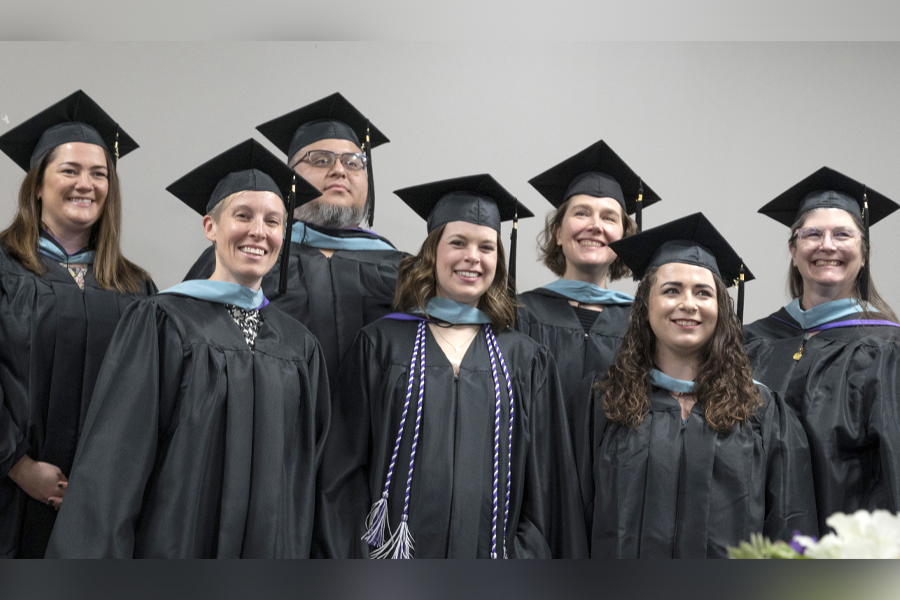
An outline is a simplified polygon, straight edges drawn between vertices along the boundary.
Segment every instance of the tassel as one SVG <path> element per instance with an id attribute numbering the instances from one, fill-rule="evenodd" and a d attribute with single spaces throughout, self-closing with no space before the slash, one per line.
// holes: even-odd
<path id="1" fill-rule="evenodd" d="M 404 515 L 398 528 L 384 546 L 369 555 L 371 559 L 413 559 L 412 553 L 414 548 L 414 541 L 409 529 L 406 515 Z"/>
<path id="2" fill-rule="evenodd" d="M 370 125 L 367 119 L 366 128 L 366 141 L 364 145 L 364 152 L 367 159 L 367 175 L 369 190 L 367 201 L 368 224 L 371 229 L 374 224 L 375 200 L 373 167 L 372 163 L 371 154 Z"/>
<path id="3" fill-rule="evenodd" d="M 738 285 L 737 315 L 742 326 L 743 325 L 744 297 L 745 271 L 743 263 L 742 262 L 740 269 Z"/>
<path id="4" fill-rule="evenodd" d="M 870 257 L 868 257 L 864 265 L 860 288 L 860 294 L 862 302 L 865 303 L 869 300 L 870 266 Z M 863 244 L 865 244 L 864 255 L 868 254 L 869 246 L 869 234 L 870 218 L 867 201 L 867 187 L 865 187 L 863 197 L 863 206 L 864 236 Z"/>
<path id="5" fill-rule="evenodd" d="M 637 229 L 638 233 L 642 232 L 642 202 L 643 190 L 642 181 L 640 178 L 639 181 L 638 196 L 636 202 L 636 211 L 635 213 Z"/>
<path id="6" fill-rule="evenodd" d="M 296 206 L 296 175 L 294 175 L 292 182 L 287 205 L 287 221 L 285 227 L 285 235 L 281 252 L 281 261 L 279 273 L 279 283 L 277 293 L 277 297 L 285 296 L 287 289 L 287 282 L 289 274 L 290 250 L 294 216 L 293 218 L 293 212 Z"/>
<path id="7" fill-rule="evenodd" d="M 385 492 L 380 500 L 374 504 L 365 522 L 367 530 L 362 539 L 375 548 L 381 548 L 385 542 L 385 533 L 387 530 L 390 538 L 390 530 L 388 520 L 387 493 Z"/>
<path id="8" fill-rule="evenodd" d="M 516 201 L 516 207 L 513 220 L 513 226 L 510 235 L 510 248 L 508 274 L 508 292 L 515 302 L 516 296 L 516 287 L 515 283 L 516 275 L 517 245 L 517 237 L 518 215 L 517 209 L 518 205 L 518 201 Z"/>

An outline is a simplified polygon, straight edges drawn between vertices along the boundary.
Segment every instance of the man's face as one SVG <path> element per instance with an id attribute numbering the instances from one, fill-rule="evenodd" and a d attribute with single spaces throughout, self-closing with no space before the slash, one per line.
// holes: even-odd
<path id="1" fill-rule="evenodd" d="M 327 150 L 336 154 L 353 153 L 361 153 L 360 148 L 350 141 L 338 139 L 326 139 L 309 144 L 297 152 L 291 160 L 295 163 L 294 170 L 323 194 L 312 203 L 320 203 L 360 210 L 364 208 L 368 192 L 368 182 L 366 170 L 354 171 L 347 170 L 338 158 L 330 168 L 320 168 L 312 166 L 306 158 L 295 162 L 312 150 Z"/>

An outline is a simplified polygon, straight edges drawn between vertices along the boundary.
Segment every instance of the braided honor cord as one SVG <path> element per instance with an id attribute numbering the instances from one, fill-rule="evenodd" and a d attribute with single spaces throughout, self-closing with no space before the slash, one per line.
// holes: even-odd
<path id="1" fill-rule="evenodd" d="M 491 559 L 498 559 L 496 539 L 497 531 L 499 472 L 499 453 L 500 419 L 501 404 L 499 382 L 496 367 L 496 358 L 498 358 L 505 378 L 509 400 L 509 428 L 507 458 L 507 478 L 502 533 L 503 559 L 508 558 L 505 544 L 509 510 L 509 501 L 511 489 L 512 450 L 514 415 L 514 395 L 508 370 L 498 343 L 490 325 L 485 325 L 486 340 L 490 356 L 492 373 L 495 389 L 494 457 L 493 490 L 492 541 Z"/>

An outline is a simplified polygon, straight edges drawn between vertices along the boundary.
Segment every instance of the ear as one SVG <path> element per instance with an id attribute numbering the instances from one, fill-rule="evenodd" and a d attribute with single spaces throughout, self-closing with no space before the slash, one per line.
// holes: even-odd
<path id="1" fill-rule="evenodd" d="M 791 255 L 791 264 L 792 266 L 796 266 L 796 246 L 792 245 L 789 243 L 788 245 L 789 251 Z"/>
<path id="2" fill-rule="evenodd" d="M 213 219 L 209 215 L 205 215 L 202 222 L 203 224 L 204 232 L 208 240 L 214 243 L 215 245 L 217 228 L 216 224 Z"/>
<path id="3" fill-rule="evenodd" d="M 558 225 L 554 227 L 553 231 L 553 235 L 557 246 L 562 246 L 562 243 L 560 239 L 561 226 Z"/>

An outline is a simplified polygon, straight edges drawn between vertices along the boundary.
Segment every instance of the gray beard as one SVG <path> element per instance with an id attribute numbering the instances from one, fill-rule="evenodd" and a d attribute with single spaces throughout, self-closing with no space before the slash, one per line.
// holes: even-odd
<path id="1" fill-rule="evenodd" d="M 329 204 L 318 201 L 311 201 L 295 209 L 294 214 L 295 219 L 307 222 L 325 228 L 337 229 L 358 228 L 366 216 L 367 211 L 365 203 L 362 207 L 354 208 Z"/>

